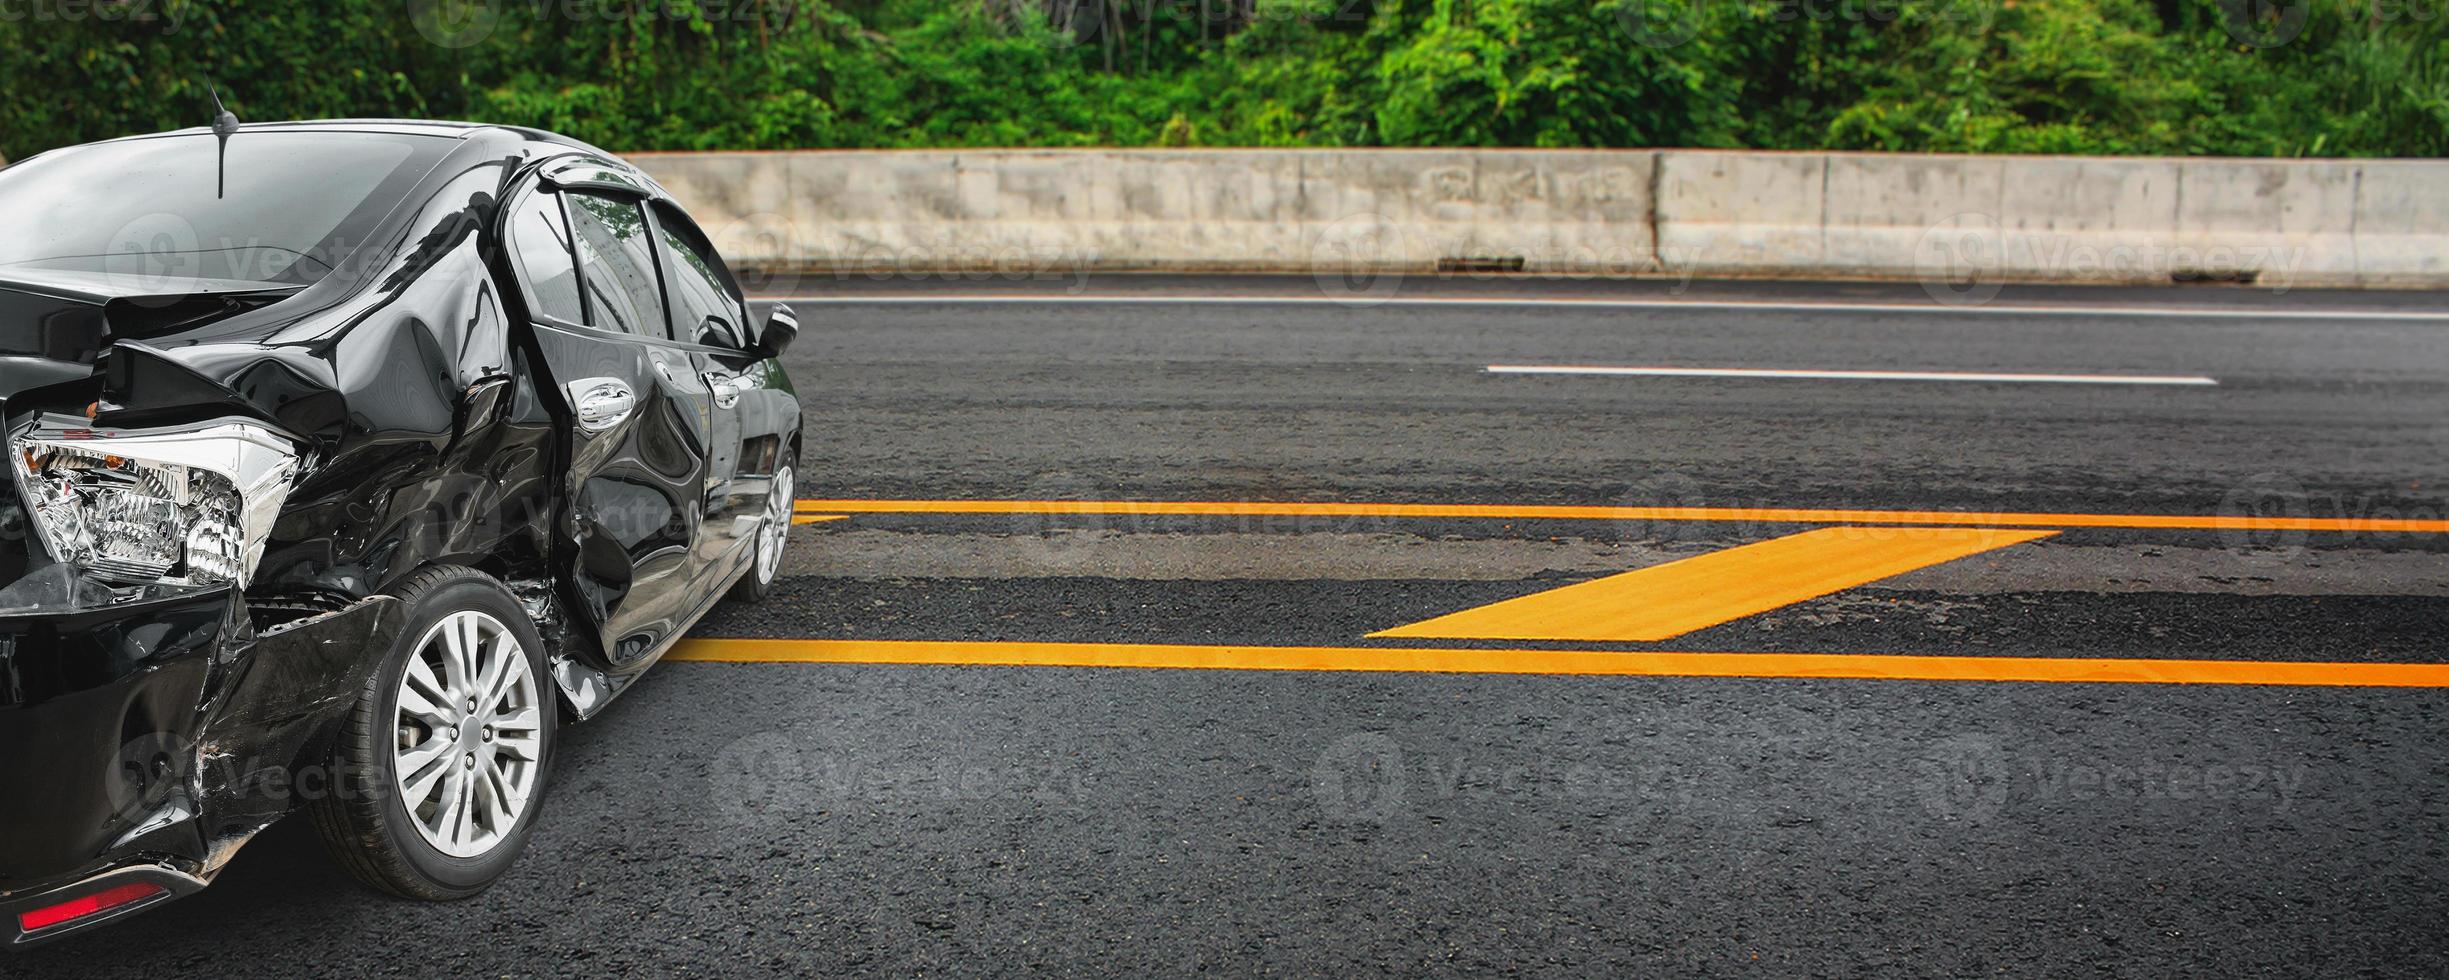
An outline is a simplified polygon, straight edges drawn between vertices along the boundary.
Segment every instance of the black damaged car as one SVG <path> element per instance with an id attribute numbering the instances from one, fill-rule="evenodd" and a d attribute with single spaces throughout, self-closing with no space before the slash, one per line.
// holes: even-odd
<path id="1" fill-rule="evenodd" d="M 801 408 L 777 358 L 798 332 L 787 307 L 756 314 L 710 240 L 651 178 L 608 153 L 546 132 L 476 125 L 364 120 L 241 125 L 226 115 L 213 127 L 50 151 L 0 170 L 0 410 L 13 489 L 0 498 L 0 935 L 17 946 L 82 930 L 202 889 L 252 836 L 294 809 L 305 811 L 338 863 L 371 886 L 414 899 L 472 896 L 505 872 L 536 822 L 552 773 L 556 725 L 598 713 L 723 596 L 756 600 L 772 586 L 789 529 Z"/>

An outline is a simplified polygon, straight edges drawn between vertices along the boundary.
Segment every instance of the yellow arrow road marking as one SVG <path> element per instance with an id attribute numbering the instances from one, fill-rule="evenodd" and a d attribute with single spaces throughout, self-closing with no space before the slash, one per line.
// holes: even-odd
<path id="1" fill-rule="evenodd" d="M 679 643 L 667 659 L 704 662 L 1046 666 L 1125 668 L 1399 672 L 1958 681 L 2269 685 L 2449 688 L 2449 664 L 1876 655 L 1872 654 L 1552 651 L 1362 647 L 1274 647 L 1067 643 L 741 639 L 697 639 Z"/>
<path id="2" fill-rule="evenodd" d="M 1400 638 L 1552 640 L 1593 642 L 1658 641 L 1981 552 L 2054 535 L 2055 531 L 2006 530 L 1991 528 L 1898 528 L 1834 527 L 1819 529 L 1662 564 L 1471 609 L 1371 634 L 1375 637 Z"/>
<path id="3" fill-rule="evenodd" d="M 1731 507 L 1674 507 L 1190 501 L 1153 501 L 804 499 L 797 502 L 798 511 L 903 514 L 1067 514 L 1090 515 L 1336 517 L 1392 519 L 1629 520 L 1744 523 L 1938 525 L 1964 527 L 2103 528 L 2185 530 L 2255 530 L 2397 534 L 2449 534 L 2449 519 L 2352 518 L 2234 515 L 2183 515 L 1914 511 Z"/>

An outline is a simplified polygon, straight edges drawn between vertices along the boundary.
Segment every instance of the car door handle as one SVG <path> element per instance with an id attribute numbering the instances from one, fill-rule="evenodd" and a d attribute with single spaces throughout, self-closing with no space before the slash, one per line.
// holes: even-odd
<path id="1" fill-rule="evenodd" d="M 738 379 L 727 377 L 715 372 L 707 372 L 702 376 L 711 391 L 714 405 L 719 408 L 728 409 L 736 406 L 742 392 L 750 386 Z"/>
<path id="2" fill-rule="evenodd" d="M 617 378 L 589 378 L 569 383 L 567 390 L 570 400 L 576 411 L 578 425 L 588 431 L 600 431 L 617 425 L 626 419 L 636 407 L 637 398 L 627 382 Z"/>

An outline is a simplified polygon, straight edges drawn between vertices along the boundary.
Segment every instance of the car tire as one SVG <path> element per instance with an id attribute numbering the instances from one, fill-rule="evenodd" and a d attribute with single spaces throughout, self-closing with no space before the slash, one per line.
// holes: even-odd
<path id="1" fill-rule="evenodd" d="M 795 477 L 793 463 L 787 461 L 780 463 L 773 477 L 767 498 L 766 511 L 757 530 L 749 568 L 744 572 L 728 594 L 730 600 L 746 603 L 760 602 L 770 595 L 779 576 L 782 555 L 787 545 L 795 509 Z"/>
<path id="2" fill-rule="evenodd" d="M 477 895 L 503 876 L 522 851 L 544 802 L 552 765 L 558 704 L 537 630 L 510 592 L 498 581 L 473 569 L 446 565 L 415 573 L 395 593 L 405 609 L 404 626 L 358 693 L 358 701 L 344 717 L 331 752 L 335 789 L 305 806 L 326 850 L 340 867 L 369 887 L 413 900 L 450 901 Z"/>

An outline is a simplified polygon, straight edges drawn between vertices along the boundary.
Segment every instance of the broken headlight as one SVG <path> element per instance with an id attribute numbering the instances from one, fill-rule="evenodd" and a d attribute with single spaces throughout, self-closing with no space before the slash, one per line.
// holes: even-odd
<path id="1" fill-rule="evenodd" d="M 97 429 L 73 416 L 45 415 L 10 439 L 11 457 L 34 524 L 54 558 L 116 580 L 193 584 L 246 583 L 260 559 L 271 524 L 289 490 L 297 459 L 291 443 L 262 425 L 229 419 L 170 429 Z"/>

